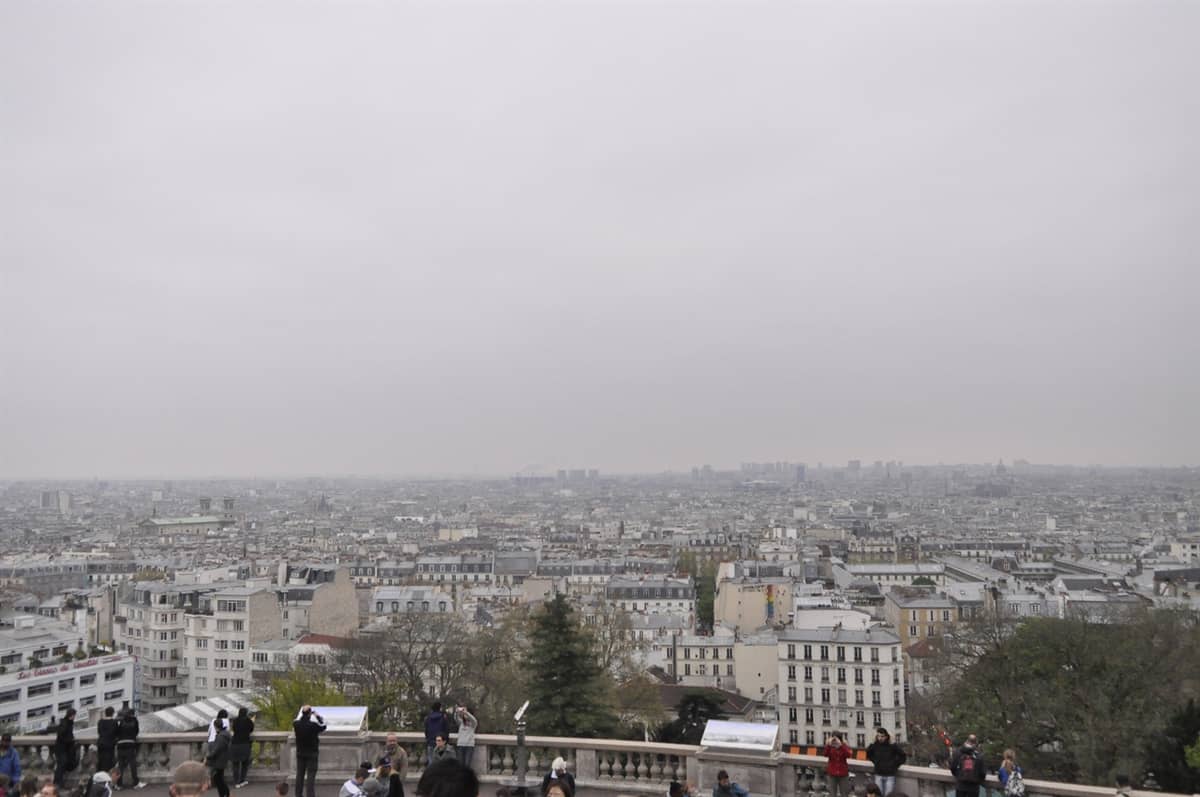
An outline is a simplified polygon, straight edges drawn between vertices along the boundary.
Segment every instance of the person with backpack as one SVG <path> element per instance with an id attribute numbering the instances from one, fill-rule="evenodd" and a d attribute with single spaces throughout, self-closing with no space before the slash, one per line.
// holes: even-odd
<path id="1" fill-rule="evenodd" d="M 867 759 L 871 761 L 874 767 L 874 780 L 882 795 L 886 797 L 895 790 L 896 778 L 899 768 L 905 764 L 907 757 L 903 749 L 891 740 L 890 734 L 886 728 L 880 726 L 877 730 L 876 740 L 867 747 L 865 755 Z"/>
<path id="2" fill-rule="evenodd" d="M 1015 762 L 1015 752 L 1011 749 L 1006 749 L 1003 754 L 1003 760 L 997 774 L 1006 797 L 1025 797 L 1026 790 L 1023 778 L 1023 769 Z"/>
<path id="3" fill-rule="evenodd" d="M 978 749 L 978 741 L 975 735 L 971 734 L 957 751 L 953 754 L 950 764 L 950 770 L 955 779 L 955 791 L 956 797 L 979 797 L 980 788 L 986 779 L 986 769 L 982 755 Z"/>

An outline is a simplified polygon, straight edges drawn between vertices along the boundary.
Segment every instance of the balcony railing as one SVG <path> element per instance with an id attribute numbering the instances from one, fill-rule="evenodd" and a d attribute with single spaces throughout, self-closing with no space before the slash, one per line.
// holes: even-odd
<path id="1" fill-rule="evenodd" d="M 764 757 L 678 745 L 613 740 L 531 736 L 526 739 L 529 783 L 536 786 L 556 756 L 563 756 L 581 788 L 633 795 L 665 795 L 671 781 L 697 783 L 703 796 L 714 786 L 717 771 L 724 769 L 756 797 L 827 797 L 826 758 L 782 753 Z M 206 747 L 206 733 L 198 732 L 141 735 L 137 764 L 142 779 L 151 783 L 167 783 L 174 768 L 188 760 L 202 761 Z M 386 733 L 345 734 L 330 732 L 322 736 L 319 782 L 342 783 L 362 761 L 375 760 L 383 750 Z M 295 757 L 291 732 L 260 732 L 255 734 L 249 777 L 252 782 L 276 782 L 294 777 Z M 517 748 L 514 736 L 479 734 L 472 763 L 484 782 L 491 783 L 512 778 L 517 771 Z M 954 792 L 954 779 L 946 769 L 905 766 L 900 769 L 896 789 L 909 797 L 946 797 Z M 24 773 L 50 776 L 53 770 L 53 736 L 18 736 L 13 739 Z M 1026 779 L 1026 797 L 1113 797 L 1115 789 Z M 425 751 L 424 734 L 406 732 L 397 735 L 409 758 L 408 778 L 415 781 L 421 773 Z M 94 772 L 97 763 L 94 742 L 81 742 L 80 766 L 70 775 L 73 784 Z M 851 760 L 851 786 L 861 794 L 873 771 L 868 762 Z M 1003 797 L 1003 791 L 994 777 L 989 779 L 984 797 Z M 1160 792 L 1133 792 L 1139 797 L 1166 797 Z"/>

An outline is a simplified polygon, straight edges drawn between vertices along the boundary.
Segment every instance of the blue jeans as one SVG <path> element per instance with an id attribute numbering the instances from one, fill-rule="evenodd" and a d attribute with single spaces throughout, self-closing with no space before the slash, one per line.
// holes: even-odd
<path id="1" fill-rule="evenodd" d="M 874 775 L 874 781 L 879 788 L 882 795 L 885 797 L 895 791 L 896 783 L 896 775 Z"/>

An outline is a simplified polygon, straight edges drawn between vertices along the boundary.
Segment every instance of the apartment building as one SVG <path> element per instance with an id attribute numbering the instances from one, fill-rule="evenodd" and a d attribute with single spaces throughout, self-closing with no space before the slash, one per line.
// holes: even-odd
<path id="1" fill-rule="evenodd" d="M 794 601 L 795 579 L 789 576 L 760 577 L 744 576 L 718 581 L 714 604 L 714 622 L 741 631 L 753 631 L 764 627 L 788 622 L 795 609 Z"/>
<path id="2" fill-rule="evenodd" d="M 274 675 L 298 667 L 323 667 L 335 664 L 336 650 L 347 645 L 350 640 L 326 635 L 308 634 L 296 640 L 277 639 L 259 643 L 251 647 L 250 668 L 252 685 L 259 687 L 269 685 Z"/>
<path id="3" fill-rule="evenodd" d="M 780 632 L 778 647 L 778 700 L 781 732 L 786 744 L 810 746 L 821 744 L 830 732 L 839 731 L 853 747 L 864 748 L 874 736 L 874 728 L 882 726 L 891 729 L 894 740 L 902 742 L 905 735 L 905 702 L 903 668 L 899 637 L 895 633 L 876 627 L 863 630 L 850 630 L 835 626 L 812 629 L 793 629 Z"/>
<path id="4" fill-rule="evenodd" d="M 460 555 L 430 555 L 417 557 L 414 577 L 418 582 L 443 584 L 450 583 L 491 584 L 494 580 L 494 560 L 491 554 L 462 554 Z"/>
<path id="5" fill-rule="evenodd" d="M 452 613 L 455 609 L 455 602 L 452 596 L 438 588 L 426 586 L 411 586 L 403 587 L 386 586 L 378 587 L 373 591 L 371 601 L 371 616 L 378 617 L 409 613 Z"/>
<path id="6" fill-rule="evenodd" d="M 730 687 L 744 697 L 774 705 L 776 699 L 775 695 L 778 685 L 778 635 L 773 631 L 763 631 L 755 633 L 739 635 L 734 647 L 734 678 Z"/>
<path id="7" fill-rule="evenodd" d="M 297 639 L 308 633 L 315 633 L 343 637 L 351 636 L 357 630 L 359 622 L 359 607 L 354 585 L 348 568 L 340 566 L 287 566 L 282 585 L 277 588 L 282 624 L 279 634 L 286 639 Z"/>
<path id="8" fill-rule="evenodd" d="M 151 712 L 172 707 L 182 702 L 181 681 L 178 671 L 183 654 L 187 612 L 200 611 L 202 597 L 219 588 L 216 584 L 178 584 L 157 581 L 135 583 L 118 601 L 117 614 L 114 618 L 113 634 L 116 647 L 133 655 L 140 664 L 142 678 L 139 710 Z"/>
<path id="9" fill-rule="evenodd" d="M 690 578 L 645 578 L 633 579 L 622 577 L 615 577 L 610 579 L 605 588 L 605 595 L 608 600 L 622 610 L 655 614 L 673 613 L 694 617 L 696 600 L 695 589 Z"/>
<path id="10" fill-rule="evenodd" d="M 41 623 L 35 618 L 28 618 L 14 629 L 0 629 L 0 658 L 11 661 L 14 655 L 26 654 L 24 670 L 16 663 L 4 665 L 5 672 L 0 675 L 0 725 L 21 734 L 45 730 L 52 718 L 60 717 L 70 708 L 75 708 L 84 725 L 90 713 L 110 706 L 119 709 L 124 701 L 138 701 L 133 692 L 133 672 L 136 664 L 130 654 L 124 653 L 69 660 L 53 658 L 56 651 L 70 652 L 74 644 L 73 635 Z M 49 663 L 31 667 L 30 662 L 41 658 L 31 654 L 45 654 Z"/>
<path id="11" fill-rule="evenodd" d="M 252 682 L 250 659 L 252 646 L 280 637 L 282 622 L 280 603 L 274 588 L 262 586 L 233 586 L 219 589 L 201 597 L 199 611 L 186 615 L 183 658 L 178 673 L 184 678 L 187 701 L 204 700 L 230 691 L 248 688 Z"/>
<path id="12" fill-rule="evenodd" d="M 53 595 L 67 589 L 80 589 L 86 587 L 88 582 L 87 567 L 85 561 L 52 561 L 40 558 L 24 562 L 7 563 L 0 566 L 0 586 L 6 586 L 28 591 L 42 597 Z"/>
<path id="13" fill-rule="evenodd" d="M 931 581 L 935 585 L 943 585 L 946 581 L 945 567 L 939 563 L 872 563 L 866 564 L 835 565 L 832 570 L 835 583 L 842 589 L 857 581 L 863 580 L 872 582 L 884 590 L 897 585 L 912 586 L 915 580 L 920 579 Z"/>
<path id="14" fill-rule="evenodd" d="M 891 626 L 896 629 L 903 650 L 923 639 L 939 640 L 951 627 L 959 623 L 960 619 L 957 603 L 946 595 L 929 589 L 894 587 L 884 595 L 884 617 Z"/>
<path id="15" fill-rule="evenodd" d="M 652 646 L 660 649 L 667 663 L 666 671 L 675 677 L 675 682 L 686 686 L 711 687 L 732 690 L 735 683 L 734 647 L 737 639 L 731 630 L 717 628 L 712 636 L 685 634 L 657 639 Z"/>

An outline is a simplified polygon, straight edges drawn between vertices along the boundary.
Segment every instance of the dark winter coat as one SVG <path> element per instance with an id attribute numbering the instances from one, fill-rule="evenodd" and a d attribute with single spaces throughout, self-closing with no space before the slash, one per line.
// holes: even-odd
<path id="1" fill-rule="evenodd" d="M 897 773 L 899 768 L 905 764 L 907 757 L 903 749 L 895 743 L 890 741 L 884 742 L 875 741 L 866 748 L 866 757 L 873 763 L 875 774 L 883 776 L 893 776 Z"/>
<path id="2" fill-rule="evenodd" d="M 424 719 L 424 729 L 427 746 L 434 746 L 437 735 L 441 735 L 449 742 L 450 727 L 447 715 L 441 711 L 433 711 Z"/>
<path id="3" fill-rule="evenodd" d="M 53 749 L 56 760 L 64 761 L 64 769 L 68 771 L 75 769 L 78 764 L 78 757 L 74 733 L 74 719 L 64 718 L 59 725 L 56 733 L 56 737 Z"/>
<path id="4" fill-rule="evenodd" d="M 99 720 L 97 724 L 97 746 L 101 748 L 112 748 L 116 746 L 119 724 L 117 719 L 107 717 Z"/>
<path id="5" fill-rule="evenodd" d="M 224 770 L 229 762 L 231 742 L 232 737 L 228 730 L 223 729 L 218 731 L 213 742 L 209 743 L 209 748 L 205 763 L 211 770 Z"/>
<path id="6" fill-rule="evenodd" d="M 306 757 L 316 757 L 319 753 L 319 735 L 327 729 L 325 723 L 317 719 L 315 713 L 306 718 L 302 716 L 293 722 L 293 728 L 295 735 L 296 755 Z"/>
<path id="7" fill-rule="evenodd" d="M 970 791 L 977 791 L 986 779 L 987 772 L 983 757 L 977 748 L 962 746 L 954 753 L 950 765 L 950 771 L 954 776 L 959 790 Z"/>
<path id="8" fill-rule="evenodd" d="M 140 730 L 140 724 L 136 716 L 132 713 L 128 713 L 118 721 L 117 736 L 117 747 L 123 747 L 131 745 L 136 745 Z"/>
<path id="9" fill-rule="evenodd" d="M 545 795 L 551 783 L 558 779 L 560 779 L 567 784 L 569 792 L 575 794 L 575 778 L 571 772 L 567 771 L 559 775 L 552 771 L 544 776 L 542 783 L 541 794 Z"/>

